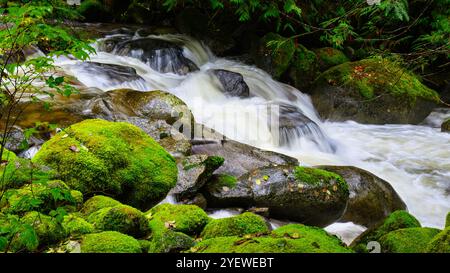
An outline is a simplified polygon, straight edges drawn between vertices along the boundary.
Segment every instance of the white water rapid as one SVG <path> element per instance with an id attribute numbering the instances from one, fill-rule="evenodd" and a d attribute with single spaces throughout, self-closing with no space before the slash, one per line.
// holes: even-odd
<path id="1" fill-rule="evenodd" d="M 96 87 L 105 91 L 121 88 L 130 88 L 142 91 L 159 89 L 173 93 L 187 103 L 198 122 L 215 129 L 228 137 L 257 147 L 282 153 L 298 158 L 302 165 L 352 165 L 365 169 L 390 182 L 408 206 L 410 212 L 420 220 L 423 226 L 443 228 L 446 214 L 450 209 L 450 134 L 443 133 L 437 128 L 443 119 L 450 116 L 450 111 L 440 110 L 432 114 L 423 125 L 365 125 L 352 122 L 321 122 L 308 96 L 291 87 L 274 80 L 265 72 L 260 69 L 234 61 L 216 57 L 198 41 L 182 35 L 163 35 L 150 37 L 183 44 L 183 55 L 198 66 L 200 70 L 184 75 L 179 75 L 172 73 L 159 73 L 135 57 L 141 52 L 134 52 L 132 57 L 123 56 L 99 51 L 91 57 L 91 62 L 121 65 L 134 68 L 141 78 L 127 83 L 121 83 L 113 81 L 89 70 L 77 61 L 61 58 L 56 61 L 57 65 L 89 87 Z M 267 115 L 261 113 L 261 107 L 273 103 L 280 103 L 296 107 L 320 128 L 308 128 L 306 137 L 303 132 L 293 131 L 287 132 L 290 142 L 283 146 L 276 145 L 273 135 L 267 124 Z M 210 69 L 223 69 L 240 73 L 249 87 L 250 98 L 229 97 L 224 95 L 216 79 L 211 76 Z M 344 238 L 351 228 L 347 224 L 335 224 L 328 228 L 329 232 L 341 234 Z M 363 228 L 356 226 L 356 234 L 362 232 Z M 346 237 L 355 237 L 354 233 Z"/>

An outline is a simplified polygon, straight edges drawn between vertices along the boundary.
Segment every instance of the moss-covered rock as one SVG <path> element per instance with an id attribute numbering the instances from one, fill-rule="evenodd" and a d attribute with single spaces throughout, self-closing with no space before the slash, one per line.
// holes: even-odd
<path id="1" fill-rule="evenodd" d="M 28 159 L 20 158 L 15 156 L 13 152 L 7 152 L 9 153 L 4 153 L 3 158 L 4 164 L 0 168 L 0 173 L 1 177 L 4 177 L 3 181 L 0 183 L 4 184 L 4 188 L 19 188 L 27 184 L 35 183 L 44 183 L 47 181 L 53 180 L 58 178 L 56 171 L 52 170 L 45 166 L 38 164 L 33 163 Z M 5 170 L 5 175 L 3 176 L 3 170 Z M 6 162 L 7 161 L 9 163 L 4 166 Z"/>
<path id="2" fill-rule="evenodd" d="M 183 233 L 170 230 L 161 225 L 163 223 L 157 222 L 151 222 L 153 233 L 149 239 L 149 243 L 147 251 L 149 253 L 175 253 L 190 249 L 195 243 L 193 238 Z"/>
<path id="3" fill-rule="evenodd" d="M 310 85 L 315 79 L 317 75 L 318 71 L 318 60 L 316 54 L 302 45 L 299 44 L 294 53 L 289 70 L 289 76 L 294 86 L 299 89 L 303 90 L 307 89 Z"/>
<path id="4" fill-rule="evenodd" d="M 100 0 L 84 0 L 81 4 L 77 9 L 78 12 L 83 16 L 86 21 L 91 22 L 105 22 L 111 19 L 111 15 L 107 10 Z"/>
<path id="5" fill-rule="evenodd" d="M 354 62 L 347 62 L 331 68 L 321 74 L 315 82 L 312 94 L 312 99 L 315 106 L 322 118 L 334 120 L 352 120 L 363 123 L 385 124 L 390 123 L 411 123 L 416 124 L 422 122 L 425 117 L 429 115 L 432 110 L 439 102 L 439 94 L 421 83 L 418 77 L 403 68 L 395 62 L 384 58 L 375 57 Z"/>
<path id="6" fill-rule="evenodd" d="M 428 244 L 440 231 L 439 229 L 431 228 L 407 228 L 395 230 L 381 237 L 379 241 L 381 245 L 381 251 L 384 253 L 422 253 L 426 252 Z"/>
<path id="7" fill-rule="evenodd" d="M 349 61 L 349 60 L 345 54 L 341 51 L 337 49 L 328 47 L 323 47 L 325 48 L 321 48 L 315 49 L 313 50 L 316 55 L 319 62 L 319 70 L 324 71 L 332 67 Z"/>
<path id="8" fill-rule="evenodd" d="M 445 227 L 448 228 L 446 227 L 450 227 L 450 212 L 449 212 L 446 217 Z"/>
<path id="9" fill-rule="evenodd" d="M 200 236 L 203 239 L 208 239 L 217 237 L 236 236 L 241 236 L 249 234 L 262 233 L 268 233 L 269 229 L 268 225 L 262 217 L 252 213 L 248 212 L 232 217 L 219 219 L 215 219 L 209 222 L 205 227 L 203 231 Z"/>
<path id="10" fill-rule="evenodd" d="M 204 195 L 208 202 L 208 206 L 220 208 L 229 207 L 248 207 L 268 208 L 270 217 L 290 220 L 316 226 L 326 226 L 338 220 L 344 213 L 349 197 L 349 187 L 343 178 L 335 173 L 313 168 L 300 167 L 296 165 L 278 165 L 255 169 L 239 177 L 238 182 L 232 187 L 222 186 L 216 181 L 208 182 L 205 188 Z"/>
<path id="11" fill-rule="evenodd" d="M 110 197 L 105 196 L 101 195 L 96 195 L 87 200 L 83 205 L 81 209 L 81 211 L 84 215 L 88 215 L 101 209 L 106 208 L 113 207 L 119 205 L 123 205 L 120 202 Z"/>
<path id="12" fill-rule="evenodd" d="M 367 252 L 367 244 L 371 241 L 379 241 L 381 237 L 393 231 L 401 229 L 412 228 L 420 228 L 421 226 L 419 221 L 413 216 L 407 212 L 402 210 L 400 210 L 392 213 L 385 219 L 378 224 L 371 228 L 367 230 L 359 236 L 352 242 L 351 246 L 355 251 L 360 252 Z"/>
<path id="13" fill-rule="evenodd" d="M 90 223 L 86 221 L 86 220 L 75 214 L 71 214 L 64 216 L 62 224 L 62 226 L 68 234 L 73 235 L 79 235 L 93 233 L 94 231 L 94 226 Z"/>
<path id="14" fill-rule="evenodd" d="M 96 233 L 84 235 L 81 242 L 81 252 L 84 253 L 142 253 L 141 247 L 138 241 L 132 237 L 115 231 L 106 231 L 104 232 Z"/>
<path id="15" fill-rule="evenodd" d="M 127 204 L 143 209 L 147 209 L 161 201 L 175 184 L 177 179 L 177 169 L 174 159 L 156 142 L 137 127 L 124 122 L 111 122 L 93 119 L 84 121 L 73 125 L 56 135 L 50 140 L 45 143 L 33 159 L 36 162 L 41 162 L 55 168 L 70 187 L 88 195 L 92 195 L 99 192 L 108 194 Z"/>
<path id="16" fill-rule="evenodd" d="M 442 123 L 441 127 L 441 131 L 444 132 L 450 132 L 450 119 L 448 119 Z"/>
<path id="17" fill-rule="evenodd" d="M 167 204 L 162 204 L 155 207 L 146 212 L 147 217 L 152 218 L 151 222 L 157 221 L 167 225 L 170 229 L 177 232 L 181 232 L 193 236 L 198 235 L 202 231 L 205 226 L 210 220 L 208 216 L 202 209 L 195 205 L 176 205 L 165 203 Z"/>
<path id="18" fill-rule="evenodd" d="M 36 233 L 39 240 L 39 246 L 42 246 L 54 243 L 56 243 L 65 238 L 67 234 L 61 224 L 53 218 L 47 215 L 34 211 L 26 213 L 21 219 L 21 223 L 31 225 Z"/>
<path id="19" fill-rule="evenodd" d="M 278 34 L 272 33 L 267 33 L 259 42 L 259 44 L 253 53 L 253 57 L 257 65 L 261 68 L 268 72 L 276 78 L 278 78 L 285 73 L 288 68 L 293 57 L 295 52 L 295 45 L 293 41 L 289 39 L 283 37 Z M 280 45 L 275 51 L 275 47 L 267 44 L 270 42 L 274 42 Z"/>
<path id="20" fill-rule="evenodd" d="M 273 231 L 271 235 L 262 236 L 258 235 L 247 235 L 243 237 L 236 236 L 222 237 L 218 237 L 201 241 L 197 245 L 190 249 L 190 252 L 203 253 L 351 253 L 352 251 L 344 246 L 344 245 L 337 237 L 328 235 L 325 231 L 319 228 L 309 227 L 301 225 L 291 224 Z"/>
<path id="21" fill-rule="evenodd" d="M 28 184 L 16 190 L 14 189 L 8 190 L 5 194 L 5 201 L 0 204 L 2 210 L 12 214 L 22 214 L 32 210 L 47 213 L 60 207 L 67 206 L 71 206 L 80 207 L 83 201 L 83 196 L 81 192 L 69 189 L 69 188 L 63 181 L 57 180 L 53 180 L 40 184 Z"/>
<path id="22" fill-rule="evenodd" d="M 450 253 L 450 227 L 446 227 L 443 231 L 439 232 L 429 243 L 426 249 L 426 252 L 435 253 Z"/>
<path id="23" fill-rule="evenodd" d="M 96 230 L 103 231 L 117 231 L 126 234 L 130 235 L 137 238 L 146 236 L 150 231 L 148 220 L 144 214 L 139 210 L 129 206 L 125 205 L 116 205 L 118 206 L 104 208 L 90 214 L 87 219 L 93 225 Z"/>

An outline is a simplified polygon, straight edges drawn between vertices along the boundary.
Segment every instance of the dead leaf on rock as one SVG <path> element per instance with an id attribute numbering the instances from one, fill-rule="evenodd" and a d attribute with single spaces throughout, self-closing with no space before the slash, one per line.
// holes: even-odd
<path id="1" fill-rule="evenodd" d="M 73 145 L 72 145 L 68 148 L 73 152 L 79 153 L 78 152 L 80 151 L 77 146 Z"/>

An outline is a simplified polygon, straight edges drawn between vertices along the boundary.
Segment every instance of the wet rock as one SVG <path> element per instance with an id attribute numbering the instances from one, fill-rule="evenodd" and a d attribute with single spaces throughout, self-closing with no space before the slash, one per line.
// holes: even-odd
<path id="1" fill-rule="evenodd" d="M 185 75 L 190 72 L 198 70 L 198 67 L 190 60 L 183 55 L 183 49 L 181 46 L 171 42 L 154 38 L 147 38 L 131 39 L 126 35 L 121 35 L 103 40 L 100 49 L 109 52 L 122 56 L 127 56 L 137 58 L 146 63 L 153 69 L 161 73 L 175 73 L 181 75 Z"/>
<path id="2" fill-rule="evenodd" d="M 279 145 L 284 146 L 291 147 L 291 145 L 296 145 L 296 143 L 291 142 L 300 138 L 305 138 L 317 144 L 317 146 L 325 152 L 334 152 L 336 148 L 330 139 L 328 139 L 321 129 L 316 123 L 306 116 L 300 108 L 286 103 L 279 102 L 272 104 L 279 107 L 279 113 L 276 119 L 278 123 L 279 133 Z"/>
<path id="3" fill-rule="evenodd" d="M 347 184 L 338 174 L 316 169 L 285 165 L 274 167 L 265 167 L 254 170 L 238 178 L 238 182 L 233 186 L 223 186 L 220 180 L 210 181 L 206 184 L 204 194 L 208 202 L 208 207 L 231 207 L 235 206 L 248 207 L 268 207 L 270 217 L 277 219 L 285 219 L 315 226 L 326 226 L 338 220 L 343 214 L 346 208 L 349 194 Z"/>
<path id="4" fill-rule="evenodd" d="M 349 185 L 350 195 L 347 208 L 343 216 L 339 221 L 344 222 L 351 222 L 365 226 L 369 228 L 373 226 L 384 219 L 393 212 L 397 210 L 407 210 L 406 205 L 391 185 L 386 181 L 364 170 L 355 167 L 347 166 L 319 166 L 319 168 L 341 175 Z"/>
<path id="5" fill-rule="evenodd" d="M 251 170 L 263 167 L 277 165 L 287 164 L 298 165 L 298 159 L 274 152 L 262 150 L 239 142 L 227 139 L 222 135 L 204 126 L 200 126 L 203 128 L 195 131 L 202 131 L 201 135 L 201 139 L 197 138 L 192 141 L 192 154 L 199 154 L 216 155 L 224 158 L 225 162 L 215 173 L 219 174 L 220 173 L 233 175 L 237 177 L 242 175 Z"/>
<path id="6" fill-rule="evenodd" d="M 240 97 L 244 98 L 249 97 L 249 88 L 244 79 L 242 75 L 238 73 L 226 70 L 220 69 L 216 69 L 211 71 L 217 78 L 220 82 L 226 95 Z"/>
<path id="7" fill-rule="evenodd" d="M 101 94 L 90 102 L 87 108 L 86 115 L 90 117 L 100 118 L 109 120 L 122 119 L 135 116 L 145 118 L 152 120 L 163 120 L 172 125 L 181 118 L 186 119 L 192 118 L 192 115 L 184 102 L 172 94 L 161 91 L 142 92 L 128 89 L 118 89 Z"/>
<path id="8" fill-rule="evenodd" d="M 143 81 L 144 79 L 137 74 L 135 68 L 119 65 L 113 64 L 109 64 L 94 62 L 84 62 L 79 64 L 84 72 L 97 75 L 100 77 L 105 78 L 108 82 L 112 84 L 116 83 L 118 84 L 126 82 L 137 81 Z"/>
<path id="9" fill-rule="evenodd" d="M 223 158 L 218 157 L 214 156 L 202 155 L 194 155 L 183 158 L 177 165 L 178 167 L 178 180 L 176 186 L 171 190 L 169 194 L 173 194 L 179 200 L 186 197 L 194 196 L 197 192 L 205 183 L 211 176 L 215 170 L 223 164 Z"/>

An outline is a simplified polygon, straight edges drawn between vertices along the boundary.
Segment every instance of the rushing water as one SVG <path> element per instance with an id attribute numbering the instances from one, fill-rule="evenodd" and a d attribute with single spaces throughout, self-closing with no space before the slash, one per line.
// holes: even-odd
<path id="1" fill-rule="evenodd" d="M 113 53 L 99 52 L 91 57 L 92 62 L 115 64 L 133 67 L 142 78 L 126 83 L 115 82 L 91 71 L 76 61 L 61 58 L 56 61 L 66 72 L 75 76 L 87 87 L 96 87 L 105 91 L 120 88 L 130 88 L 142 91 L 161 89 L 172 93 L 184 100 L 191 109 L 197 121 L 215 129 L 230 138 L 261 148 L 275 151 L 295 157 L 304 165 L 332 164 L 337 165 L 353 165 L 367 170 L 390 182 L 395 189 L 406 203 L 411 213 L 417 217 L 424 226 L 443 228 L 446 214 L 450 209 L 450 134 L 443 133 L 437 128 L 443 119 L 450 116 L 450 110 L 440 109 L 434 113 L 421 126 L 405 125 L 364 125 L 353 122 L 321 122 L 308 96 L 291 87 L 274 80 L 265 72 L 257 68 L 234 61 L 215 57 L 207 48 L 197 41 L 181 35 L 152 36 L 153 38 L 184 43 L 183 54 L 197 65 L 200 70 L 186 75 L 179 75 L 171 73 L 159 73 L 135 57 L 119 56 Z M 267 122 L 267 116 L 259 111 L 260 107 L 280 103 L 297 107 L 307 117 L 318 125 L 305 131 L 288 131 L 289 145 L 278 145 L 273 133 Z M 224 69 L 242 74 L 249 87 L 251 96 L 247 98 L 230 97 L 225 96 L 216 80 L 207 72 L 212 69 Z M 363 227 L 343 223 L 330 226 L 327 230 L 349 238 L 353 237 L 362 231 Z M 213 216 L 222 217 L 231 213 L 219 210 Z"/>

